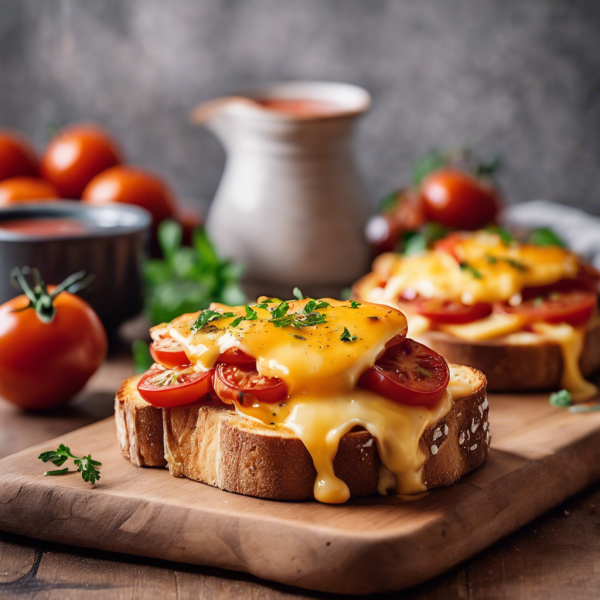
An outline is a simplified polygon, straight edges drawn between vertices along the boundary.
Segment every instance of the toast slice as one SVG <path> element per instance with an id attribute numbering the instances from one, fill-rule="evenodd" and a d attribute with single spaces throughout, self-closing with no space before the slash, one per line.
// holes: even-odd
<path id="1" fill-rule="evenodd" d="M 417 336 L 420 341 L 443 356 L 449 362 L 468 365 L 485 373 L 488 382 L 487 389 L 494 392 L 548 390 L 560 388 L 564 362 L 560 347 L 556 342 L 548 341 L 532 344 L 508 342 L 502 338 L 481 342 L 465 341 L 440 331 L 430 331 Z M 584 377 L 589 377 L 600 370 L 600 321 L 597 321 L 586 333 L 583 349 L 579 361 L 581 372 Z"/>
<path id="2" fill-rule="evenodd" d="M 115 402 L 115 412 L 119 444 L 124 456 L 137 466 L 158 467 L 168 466 L 174 476 L 182 476 L 232 492 L 269 499 L 299 501 L 313 498 L 313 489 L 316 473 L 311 457 L 303 443 L 287 429 L 263 426 L 226 408 L 188 406 L 160 410 L 145 402 L 137 392 L 138 376 L 126 380 L 118 391 Z M 420 447 L 426 458 L 421 479 L 428 489 L 451 484 L 483 463 L 488 452 L 490 440 L 485 376 L 473 368 L 451 365 L 452 379 L 468 386 L 470 393 L 454 402 L 449 413 L 424 433 L 420 441 Z M 352 496 L 376 495 L 382 470 L 376 442 L 365 429 L 354 429 L 341 439 L 334 463 L 335 474 L 347 484 Z"/>

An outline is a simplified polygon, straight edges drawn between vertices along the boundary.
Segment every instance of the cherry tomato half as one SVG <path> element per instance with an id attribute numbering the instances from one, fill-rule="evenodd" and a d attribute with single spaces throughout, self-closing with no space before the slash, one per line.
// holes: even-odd
<path id="1" fill-rule="evenodd" d="M 499 312 L 522 315 L 532 322 L 541 321 L 555 324 L 562 323 L 567 323 L 575 327 L 582 325 L 590 319 L 598 302 L 598 296 L 595 292 L 579 290 L 574 290 L 566 292 L 554 292 L 547 296 L 540 296 L 523 302 L 515 307 L 505 304 L 496 306 Z"/>
<path id="2" fill-rule="evenodd" d="M 191 364 L 186 354 L 182 344 L 167 336 L 154 341 L 150 346 L 150 353 L 153 359 L 158 363 L 170 369 L 182 366 L 187 366 Z"/>
<path id="3" fill-rule="evenodd" d="M 476 303 L 472 305 L 467 305 L 456 301 L 439 299 L 431 298 L 433 299 L 419 299 L 414 304 L 414 310 L 423 316 L 442 324 L 463 324 L 473 322 L 484 318 L 488 316 L 492 313 L 492 305 L 485 303 Z"/>
<path id="4" fill-rule="evenodd" d="M 236 364 L 255 365 L 255 359 L 238 348 L 233 347 L 230 348 L 220 355 L 219 360 L 221 362 L 229 364 Z"/>
<path id="5" fill-rule="evenodd" d="M 407 338 L 401 343 L 389 348 L 377 362 L 360 377 L 358 385 L 397 402 L 408 405 L 432 407 L 447 387 L 449 380 L 449 369 L 447 363 L 441 356 L 424 345 Z"/>
<path id="6" fill-rule="evenodd" d="M 96 125 L 86 124 L 68 126 L 61 131 L 50 142 L 42 159 L 41 168 L 43 177 L 54 185 L 64 199 L 79 199 L 85 187 L 92 178 L 103 171 L 121 162 L 121 155 L 116 143 L 105 131 Z"/>
<path id="7" fill-rule="evenodd" d="M 36 177 L 39 173 L 38 159 L 33 149 L 25 139 L 18 133 L 4 130 L 0 132 L 0 180 L 16 177 Z"/>
<path id="8" fill-rule="evenodd" d="M 175 369 L 152 369 L 143 376 L 138 383 L 138 391 L 145 400 L 156 407 L 165 408 L 200 402 L 208 404 L 212 402 L 210 396 L 203 398 L 213 390 L 212 381 L 213 370 L 202 372 L 195 371 L 192 367 L 180 367 Z"/>
<path id="9" fill-rule="evenodd" d="M 287 397 L 287 387 L 281 379 L 262 376 L 253 365 L 241 365 L 218 363 L 215 369 L 214 388 L 216 393 L 223 402 L 230 404 L 235 401 L 242 405 L 251 403 L 255 400 L 264 403 L 277 403 Z"/>
<path id="10" fill-rule="evenodd" d="M 500 199 L 497 191 L 493 186 L 482 180 L 456 169 L 444 169 L 434 172 L 425 178 L 421 184 L 420 191 L 423 204 L 423 209 L 428 219 L 436 221 L 445 226 L 465 230 L 475 230 L 495 222 L 500 207 Z"/>

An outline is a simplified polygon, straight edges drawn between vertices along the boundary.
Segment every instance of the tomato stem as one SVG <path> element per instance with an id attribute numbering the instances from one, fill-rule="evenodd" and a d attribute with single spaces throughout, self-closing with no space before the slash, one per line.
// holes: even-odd
<path id="1" fill-rule="evenodd" d="M 16 309 L 15 312 L 19 312 L 31 308 L 35 310 L 37 315 L 42 322 L 49 323 L 54 319 L 56 312 L 53 302 L 56 297 L 62 292 L 67 291 L 71 293 L 75 293 L 89 285 L 94 278 L 94 275 L 86 275 L 86 271 L 80 271 L 69 276 L 50 293 L 45 283 L 42 279 L 38 269 L 25 266 L 21 268 L 16 267 L 11 271 L 10 278 L 12 285 L 18 290 L 23 292 L 29 300 L 29 304 L 21 309 Z M 33 288 L 29 283 L 25 277 L 29 274 L 33 281 Z"/>

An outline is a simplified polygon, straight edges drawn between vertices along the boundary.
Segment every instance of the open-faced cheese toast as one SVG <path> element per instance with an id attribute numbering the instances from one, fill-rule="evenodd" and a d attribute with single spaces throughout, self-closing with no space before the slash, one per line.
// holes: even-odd
<path id="1" fill-rule="evenodd" d="M 413 494 L 453 482 L 481 464 L 487 455 L 490 439 L 485 376 L 472 368 L 448 365 L 438 354 L 406 337 L 406 320 L 401 312 L 390 307 L 365 303 L 307 299 L 277 303 L 264 299 L 251 307 L 219 307 L 182 317 L 153 330 L 153 356 L 164 364 L 139 377 L 126 380 L 116 396 L 116 415 L 119 444 L 124 455 L 139 466 L 167 466 L 174 476 L 182 476 L 238 493 L 280 500 L 313 499 L 338 504 L 354 496 L 394 492 Z M 173 365 L 187 359 L 188 365 Z"/>
<path id="2" fill-rule="evenodd" d="M 583 378 L 600 369 L 600 320 L 597 310 L 599 273 L 566 248 L 520 243 L 503 230 L 456 233 L 436 242 L 433 248 L 407 255 L 389 253 L 377 257 L 370 272 L 353 286 L 353 296 L 362 301 L 379 302 L 400 308 L 408 317 L 410 334 L 440 353 L 449 361 L 473 366 L 486 374 L 489 389 L 495 391 L 514 391 L 565 388 L 579 401 L 596 395 L 597 388 Z"/>

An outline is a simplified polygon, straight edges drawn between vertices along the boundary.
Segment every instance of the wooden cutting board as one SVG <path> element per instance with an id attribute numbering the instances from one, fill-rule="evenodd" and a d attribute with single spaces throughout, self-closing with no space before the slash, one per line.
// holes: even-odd
<path id="1" fill-rule="evenodd" d="M 113 419 L 107 419 L 0 461 L 0 529 L 27 536 L 81 546 L 248 572 L 265 579 L 317 590 L 355 594 L 396 590 L 420 583 L 465 560 L 600 478 L 600 413 L 574 414 L 549 406 L 546 396 L 491 396 L 492 451 L 485 465 L 453 486 L 428 493 L 419 498 L 377 497 L 353 501 L 337 507 L 312 502 L 285 503 L 240 496 L 184 479 L 175 479 L 164 469 L 138 469 L 121 457 L 117 447 Z M 101 481 L 93 488 L 76 474 L 50 478 L 42 476 L 46 466 L 36 459 L 41 450 L 54 449 L 62 441 L 75 451 L 89 453 L 103 462 Z"/>

